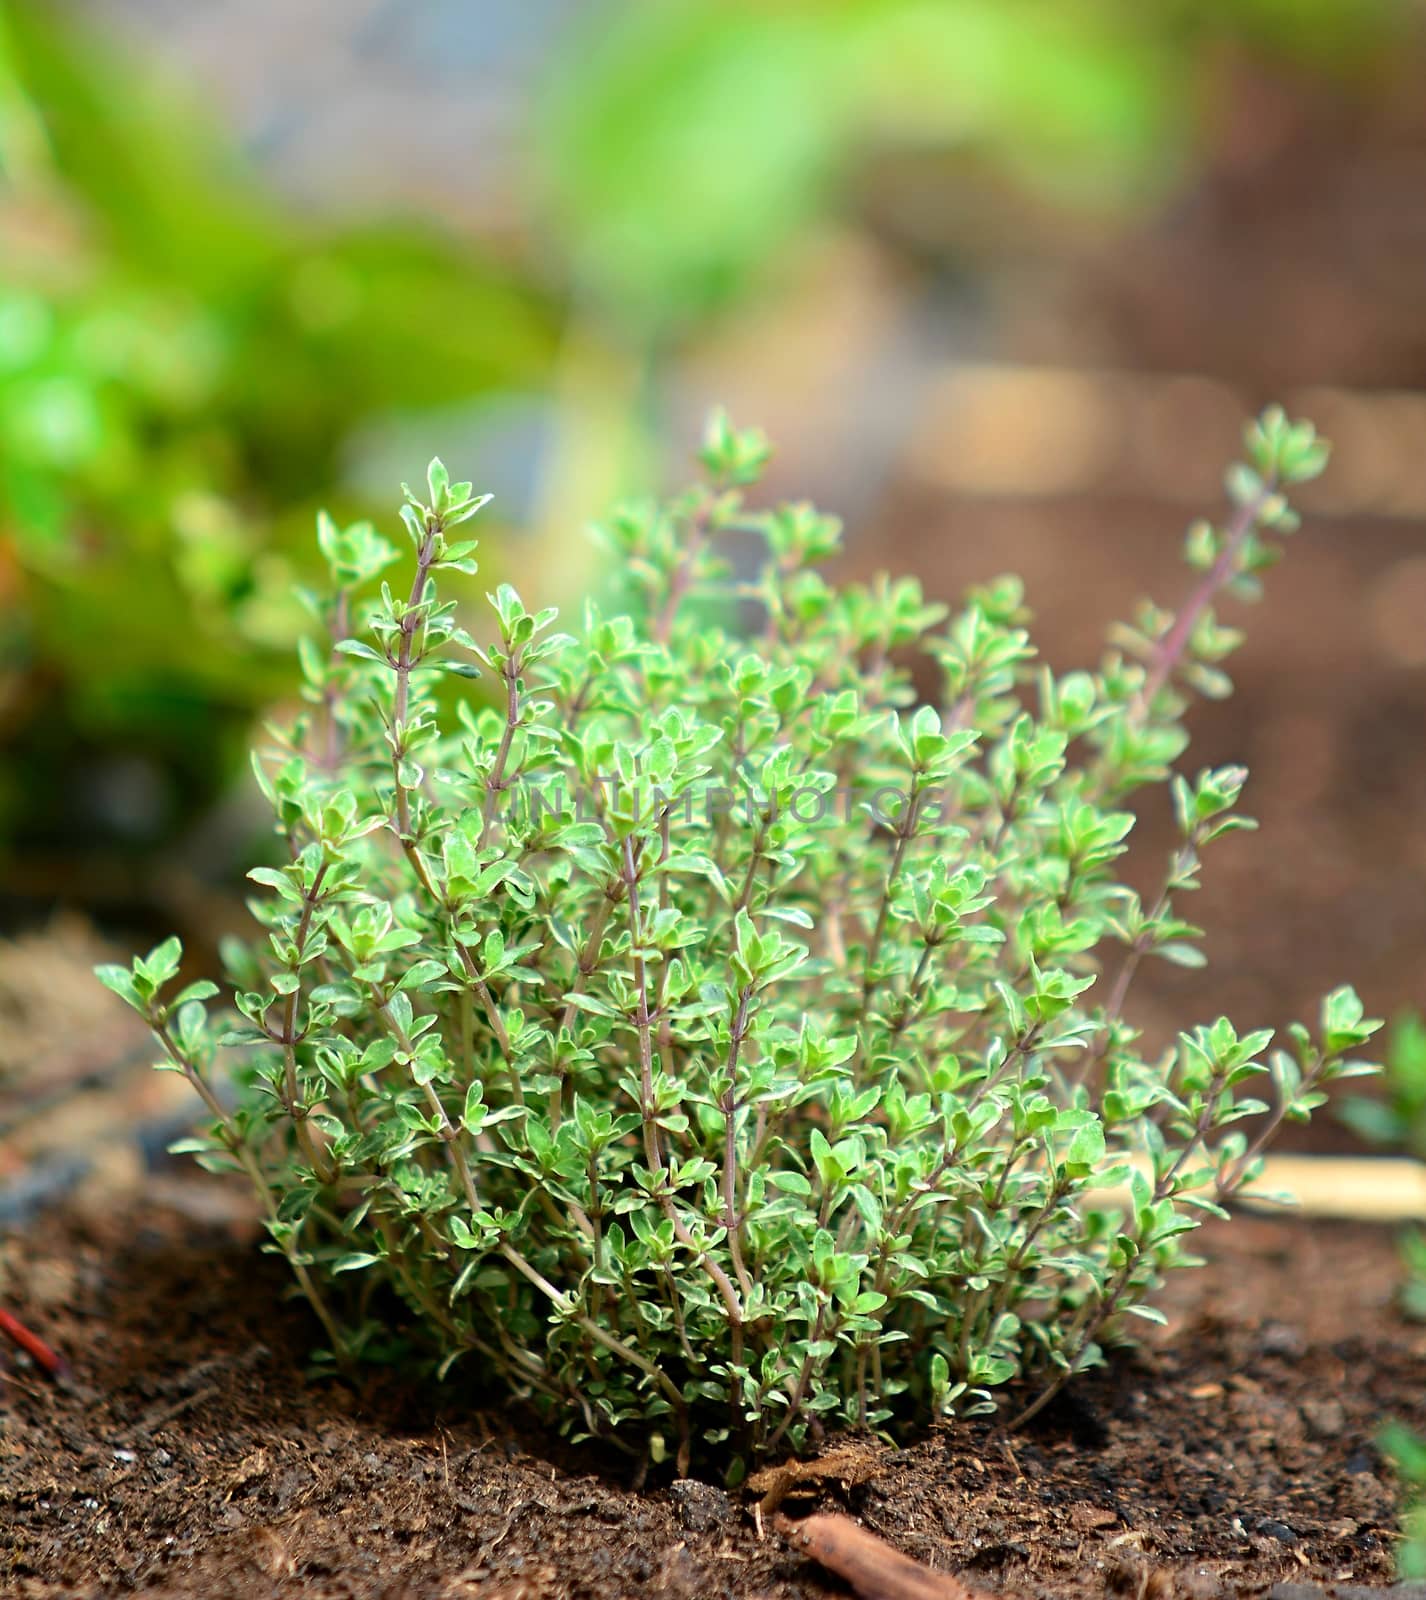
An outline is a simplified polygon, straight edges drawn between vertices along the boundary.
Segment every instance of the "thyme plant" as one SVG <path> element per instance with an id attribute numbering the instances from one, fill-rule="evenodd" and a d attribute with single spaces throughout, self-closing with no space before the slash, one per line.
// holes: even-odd
<path id="1" fill-rule="evenodd" d="M 569 1429 L 656 1459 L 723 1461 L 735 1477 L 757 1455 L 805 1446 L 829 1423 L 871 1426 L 990 1408 L 1008 1383 L 1027 1417 L 1129 1327 L 1164 1271 L 1191 1263 L 1184 1236 L 1253 1178 L 1273 1130 L 1312 1111 L 1375 1029 L 1350 988 L 1326 997 L 1317 1030 L 1239 1032 L 1223 1017 L 1150 1054 L 1127 1011 L 1133 976 L 1148 957 L 1200 964 L 1199 933 L 1179 912 L 1210 845 L 1241 828 L 1242 768 L 1177 773 L 1190 694 L 1226 694 L 1223 662 L 1240 640 L 1213 609 L 1224 593 L 1250 599 L 1296 524 L 1286 491 L 1320 471 L 1327 452 L 1310 427 L 1272 410 L 1248 430 L 1226 522 L 1189 531 L 1194 588 L 1177 613 L 1146 605 L 1091 673 L 1037 665 L 1017 580 L 977 589 L 954 616 L 908 579 L 838 589 L 817 568 L 838 549 L 838 523 L 803 503 L 756 511 L 744 499 L 769 454 L 763 438 L 715 419 L 701 455 L 705 479 L 669 504 L 626 505 L 598 529 L 624 591 L 611 615 L 590 604 L 573 637 L 502 585 L 485 625 L 467 633 L 440 582 L 476 568 L 466 525 L 486 501 L 436 463 L 402 509 L 415 570 L 384 582 L 399 553 L 369 525 L 318 527 L 333 587 L 307 600 L 324 636 L 301 650 L 307 708 L 255 763 L 288 860 L 252 871 L 265 941 L 229 953 L 239 1023 L 215 1025 L 207 981 L 177 989 L 178 942 L 100 976 L 149 1019 L 170 1068 L 189 1078 L 212 1120 L 187 1147 L 210 1169 L 245 1171 L 337 1358 L 388 1350 L 393 1319 L 451 1364 L 464 1356 Z M 1137 795 L 1170 786 L 1180 835 L 1158 892 L 1145 900 L 1119 879 Z M 918 703 L 911 670 L 918 656 L 940 674 L 933 704 Z M 453 696 L 449 676 L 486 679 L 487 698 Z"/>

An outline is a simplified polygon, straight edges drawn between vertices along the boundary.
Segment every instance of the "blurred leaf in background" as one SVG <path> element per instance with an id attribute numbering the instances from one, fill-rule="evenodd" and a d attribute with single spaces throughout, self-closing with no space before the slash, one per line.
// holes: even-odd
<path id="1" fill-rule="evenodd" d="M 1340 1114 L 1342 1120 L 1367 1142 L 1409 1154 L 1426 1161 L 1426 1021 L 1417 1013 L 1407 1013 L 1395 1019 L 1389 1039 L 1381 1095 L 1348 1097 L 1341 1103 Z"/>
<path id="2" fill-rule="evenodd" d="M 1400 0 L 1175 0 L 1138 11 L 1100 0 L 832 0 L 686 0 L 676 6 L 629 1 L 590 7 L 558 48 L 544 97 L 541 122 L 548 214 L 579 289 L 624 326 L 661 331 L 725 308 L 757 281 L 768 260 L 845 200 L 876 157 L 928 150 L 968 151 L 1063 206 L 1120 205 L 1157 197 L 1188 165 L 1200 78 L 1214 46 L 1237 41 L 1345 74 L 1375 60 L 1405 14 Z"/>
<path id="3" fill-rule="evenodd" d="M 1156 172 L 1171 152 L 1184 107 L 1167 42 L 1147 27 L 1124 27 L 1122 10 L 1096 4 L 1036 3 L 1008 7 L 985 0 L 865 0 L 767 7 L 750 0 L 670 6 L 626 5 L 593 17 L 550 85 L 545 122 L 550 204 L 578 281 L 620 322 L 657 333 L 726 307 L 753 284 L 770 256 L 822 218 L 858 169 L 880 150 L 967 145 L 1051 188 L 1061 198 L 1123 192 Z"/>
<path id="4" fill-rule="evenodd" d="M 612 0 L 500 13 L 457 3 L 384 10 L 403 34 L 441 17 L 468 41 L 459 93 L 494 93 L 489 81 L 467 84 L 494 30 L 528 29 L 542 88 L 521 94 L 505 179 L 515 215 L 498 242 L 441 232 L 438 221 L 354 225 L 294 214 L 213 134 L 199 88 L 156 83 L 92 24 L 68 30 L 47 0 L 0 1 L 0 742 L 0 846 L 12 854 L 1 888 L 93 898 L 92 862 L 76 872 L 71 842 L 143 852 L 204 818 L 231 775 L 251 716 L 287 688 L 293 578 L 309 558 L 313 511 L 381 516 L 385 482 L 413 472 L 447 428 L 493 473 L 517 473 L 538 539 L 519 547 L 523 581 L 543 599 L 569 600 L 595 581 L 577 530 L 632 482 L 653 480 L 679 413 L 688 359 L 739 327 L 775 325 L 804 301 L 809 262 L 829 238 L 876 238 L 908 302 L 930 283 L 995 274 L 994 252 L 966 263 L 966 242 L 990 211 L 1028 203 L 1035 248 L 1052 258 L 1071 218 L 1124 216 L 1161 203 L 1191 180 L 1212 105 L 1215 55 L 1243 48 L 1341 76 L 1380 59 L 1402 14 L 1401 0 L 1173 0 L 1138 10 L 1095 0 L 680 0 Z M 867 428 L 867 393 L 848 383 L 845 453 L 860 476 L 899 418 Z M 818 338 L 835 345 L 851 336 L 816 304 Z M 782 353 L 772 348 L 750 381 L 764 384 Z M 878 393 L 910 392 L 898 367 Z M 450 215 L 481 216 L 468 193 Z M 706 384 L 683 410 L 702 414 Z"/>
<path id="5" fill-rule="evenodd" d="M 290 643 L 299 625 L 291 581 L 310 556 L 315 506 L 349 517 L 367 509 L 345 484 L 348 441 L 372 419 L 435 411 L 486 394 L 540 389 L 553 344 L 547 300 L 471 247 L 421 226 L 319 228 L 286 214 L 210 135 L 202 114 L 53 24 L 43 7 L 0 11 L 0 735 L 6 754 L 0 791 L 0 838 L 12 850 L 11 884 L 42 896 L 65 890 L 59 863 L 66 842 L 145 846 L 194 820 L 232 772 L 253 713 L 289 685 Z"/>
<path id="6" fill-rule="evenodd" d="M 657 463 L 652 440 L 670 410 L 667 378 L 678 351 L 744 312 L 797 300 L 798 268 L 837 228 L 869 231 L 900 207 L 895 229 L 917 254 L 899 263 L 909 277 L 966 270 L 954 256 L 995 223 L 965 211 L 968 195 L 994 210 L 1028 206 L 1046 259 L 1065 249 L 1066 224 L 1086 214 L 1124 221 L 1163 201 L 1191 178 L 1212 118 L 1215 63 L 1226 51 L 1249 50 L 1343 79 L 1378 61 L 1407 14 L 1402 0 L 1175 0 L 1139 9 L 1099 0 L 812 0 L 684 0 L 679 5 L 620 0 L 583 8 L 555 46 L 536 118 L 538 187 L 548 251 L 567 271 L 570 310 L 555 381 L 559 431 L 567 442 L 546 483 L 542 526 L 557 526 Z"/>

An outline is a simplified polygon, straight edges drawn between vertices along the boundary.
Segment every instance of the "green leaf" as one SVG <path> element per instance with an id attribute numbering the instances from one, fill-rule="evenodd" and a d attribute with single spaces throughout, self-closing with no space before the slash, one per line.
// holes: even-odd
<path id="1" fill-rule="evenodd" d="M 199 1002 L 216 996 L 219 992 L 218 986 L 209 980 L 194 981 L 179 992 L 170 1003 L 171 1009 L 177 1009 L 191 1002 Z"/>
<path id="2" fill-rule="evenodd" d="M 124 1000 L 135 1009 L 141 1012 L 146 1010 L 145 1002 L 136 989 L 132 975 L 128 969 L 115 964 L 105 964 L 94 967 L 95 975 L 103 985 Z"/>
<path id="3" fill-rule="evenodd" d="M 370 645 L 354 638 L 345 638 L 337 642 L 335 649 L 342 654 L 387 665 L 387 658 Z"/>
<path id="4" fill-rule="evenodd" d="M 379 1264 L 382 1259 L 379 1254 L 364 1252 L 351 1252 L 342 1255 L 332 1262 L 328 1270 L 333 1275 L 359 1270 Z"/>
<path id="5" fill-rule="evenodd" d="M 177 937 L 172 937 L 159 944 L 145 959 L 135 961 L 135 970 L 143 972 L 152 982 L 156 988 L 160 988 L 177 974 L 182 956 L 182 947 Z"/>

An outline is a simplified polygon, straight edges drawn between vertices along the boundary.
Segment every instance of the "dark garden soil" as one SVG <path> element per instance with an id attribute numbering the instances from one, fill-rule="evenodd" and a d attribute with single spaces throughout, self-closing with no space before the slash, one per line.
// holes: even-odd
<path id="1" fill-rule="evenodd" d="M 363 1391 L 302 1376 L 310 1328 L 301 1309 L 284 1300 L 281 1267 L 255 1254 L 244 1223 L 196 1222 L 196 1179 L 181 1210 L 161 1200 L 46 1218 L 4 1245 L 0 1301 L 69 1357 L 73 1377 L 56 1385 L 16 1356 L 0 1384 L 0 1593 L 49 1599 L 139 1591 L 162 1596 L 485 1597 L 794 1597 L 847 1593 L 771 1531 L 760 1540 L 747 1504 L 707 1483 L 660 1481 L 634 1493 L 612 1462 L 559 1445 L 496 1404 L 405 1391 L 390 1377 L 371 1378 Z M 1426 1332 L 1401 1321 L 1391 1303 L 1397 1268 L 1391 1236 L 1365 1227 L 1247 1218 L 1205 1236 L 1212 1266 L 1179 1282 L 1164 1299 L 1171 1323 L 1155 1347 L 1090 1378 L 1029 1432 L 1005 1440 L 984 1422 L 960 1423 L 890 1452 L 865 1445 L 851 1487 L 834 1478 L 787 1497 L 783 1511 L 842 1510 L 928 1566 L 959 1572 L 976 1590 L 1031 1596 L 1255 1595 L 1282 1581 L 1385 1583 L 1392 1577 L 1396 1494 L 1372 1440 L 1385 1415 L 1426 1423 Z"/>

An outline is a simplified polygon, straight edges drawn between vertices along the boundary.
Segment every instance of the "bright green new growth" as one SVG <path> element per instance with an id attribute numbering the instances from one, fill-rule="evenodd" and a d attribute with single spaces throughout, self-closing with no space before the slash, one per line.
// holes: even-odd
<path id="1" fill-rule="evenodd" d="M 1399 1577 L 1406 1582 L 1418 1583 L 1426 1579 L 1426 1443 L 1400 1422 L 1393 1421 L 1383 1428 L 1377 1443 L 1394 1467 L 1404 1491 L 1401 1524 L 1402 1541 L 1398 1547 L 1397 1564 Z"/>
<path id="2" fill-rule="evenodd" d="M 218 1036 L 205 1012 L 209 983 L 162 998 L 180 960 L 176 941 L 103 978 L 141 1011 L 212 1113 L 211 1131 L 184 1144 L 209 1168 L 246 1170 L 267 1207 L 268 1227 L 342 1358 L 387 1351 L 395 1318 L 451 1362 L 465 1354 L 566 1427 L 656 1459 L 722 1458 L 734 1473 L 758 1454 L 802 1446 L 831 1424 L 872 1426 L 990 1408 L 993 1390 L 1024 1377 L 1031 1413 L 1123 1331 L 1165 1269 L 1190 1263 L 1181 1237 L 1256 1174 L 1263 1145 L 1284 1118 L 1306 1118 L 1375 1029 L 1350 989 L 1327 997 L 1318 1033 L 1294 1027 L 1284 1050 L 1221 1019 L 1146 1060 L 1124 1005 L 1145 956 L 1199 964 L 1198 932 L 1177 913 L 1207 844 L 1236 828 L 1241 768 L 1173 777 L 1189 690 L 1226 693 L 1222 662 L 1239 640 L 1211 609 L 1222 591 L 1250 599 L 1296 523 L 1283 492 L 1322 470 L 1327 447 L 1273 410 L 1247 432 L 1247 461 L 1229 473 L 1232 519 L 1187 537 L 1197 583 L 1178 615 L 1147 606 L 1093 675 L 1034 666 L 1018 581 L 999 580 L 951 616 L 907 580 L 836 590 L 815 569 L 838 545 L 837 523 L 802 504 L 756 513 L 743 503 L 768 454 L 762 438 L 715 420 L 702 455 L 707 480 L 671 504 L 623 508 L 600 530 L 627 592 L 627 616 L 589 608 L 577 639 L 500 588 L 489 643 L 466 634 L 436 582 L 475 563 L 457 531 L 484 503 L 437 464 L 401 512 L 416 553 L 414 579 L 366 594 L 398 554 L 368 526 L 319 528 L 335 591 L 310 603 L 329 638 L 301 653 L 310 710 L 256 766 L 291 863 L 253 871 L 267 942 L 230 953 L 242 1026 Z M 1136 790 L 1171 782 L 1181 838 L 1151 905 L 1117 881 Z M 1233 1124 L 1266 1106 L 1243 1090 L 1269 1075 L 1275 1105 L 1251 1143 Z M 916 705 L 908 659 L 939 666 L 938 708 Z M 497 693 L 451 704 L 443 675 L 475 676 L 477 662 Z M 235 1046 L 235 1105 L 214 1057 Z"/>

